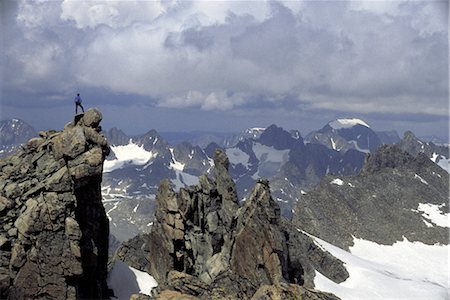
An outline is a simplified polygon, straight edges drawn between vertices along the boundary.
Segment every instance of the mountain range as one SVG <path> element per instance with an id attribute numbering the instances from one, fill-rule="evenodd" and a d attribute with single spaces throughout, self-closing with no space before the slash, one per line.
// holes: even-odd
<path id="1" fill-rule="evenodd" d="M 419 140 L 412 132 L 406 132 L 402 140 L 395 131 L 375 132 L 363 119 L 340 119 L 329 122 L 323 128 L 308 134 L 303 138 L 298 130 L 287 131 L 275 125 L 264 128 L 250 128 L 238 134 L 223 136 L 200 133 L 188 135 L 179 134 L 175 140 L 180 141 L 183 136 L 190 140 L 174 144 L 167 141 L 155 130 L 136 136 L 129 136 L 119 129 L 115 128 L 109 129 L 105 133 L 112 150 L 105 163 L 102 190 L 104 204 L 111 223 L 111 231 L 118 240 L 123 241 L 139 233 L 148 231 L 152 222 L 157 189 L 161 180 L 168 178 L 176 189 L 197 183 L 200 175 L 204 173 L 212 173 L 214 166 L 212 156 L 216 148 L 223 148 L 230 159 L 230 174 L 236 183 L 239 200 L 244 201 L 257 179 L 261 177 L 270 179 L 273 196 L 280 206 L 282 215 L 292 219 L 296 204 L 307 192 L 319 184 L 326 175 L 342 176 L 355 175 L 360 172 L 368 155 L 384 144 L 396 144 L 402 149 L 413 155 L 423 152 L 428 157 L 443 168 L 449 170 L 449 147 Z M 29 138 L 36 134 L 34 129 L 21 120 L 2 121 L 1 134 L 4 154 L 9 153 Z"/>
<path id="2" fill-rule="evenodd" d="M 446 299 L 448 295 L 449 147 L 421 141 L 408 131 L 399 141 L 392 132 L 376 133 L 364 121 L 357 119 L 335 120 L 303 138 L 298 131 L 287 131 L 275 125 L 246 131 L 227 146 L 213 141 L 204 148 L 184 141 L 173 146 L 154 130 L 131 138 L 118 129 L 101 132 L 99 110 L 89 110 L 78 116 L 61 131 L 43 131 L 22 145 L 19 137 L 7 138 L 17 149 L 16 154 L 0 159 L 0 254 L 0 296 L 11 299 L 36 296 L 55 298 L 106 298 L 110 296 L 126 299 L 148 299 L 149 295 L 165 298 L 295 298 L 300 296 L 306 299 L 399 298 Z M 3 129 L 19 133 L 17 121 Z"/>

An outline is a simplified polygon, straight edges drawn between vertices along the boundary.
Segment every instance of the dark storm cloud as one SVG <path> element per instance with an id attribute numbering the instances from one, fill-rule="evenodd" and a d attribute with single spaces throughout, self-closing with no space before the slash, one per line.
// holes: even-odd
<path id="1" fill-rule="evenodd" d="M 448 113 L 448 3 L 428 1 L 337 1 L 236 2 L 80 1 L 38 1 L 3 1 L 2 5 L 3 39 L 1 68 L 3 113 L 16 111 L 20 108 L 48 107 L 66 109 L 71 103 L 74 93 L 80 92 L 90 104 L 132 111 L 130 107 L 138 107 L 147 112 L 191 109 L 222 115 L 251 115 L 258 121 L 256 114 L 277 110 L 276 117 L 292 112 L 293 117 L 285 117 L 295 124 L 295 114 L 319 123 L 313 113 L 332 118 L 346 114 L 396 121 L 403 118 L 412 123 L 430 119 L 439 124 Z"/>

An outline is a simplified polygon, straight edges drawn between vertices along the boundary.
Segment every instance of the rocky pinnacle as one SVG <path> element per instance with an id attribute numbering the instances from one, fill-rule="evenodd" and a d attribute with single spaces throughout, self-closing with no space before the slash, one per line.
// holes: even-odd
<path id="1" fill-rule="evenodd" d="M 99 126 L 102 116 L 98 110 L 90 109 L 85 114 L 77 115 L 74 122 L 67 124 L 63 131 L 52 131 L 40 132 L 39 136 L 30 140 L 15 154 L 0 160 L 0 269 L 0 299 L 93 299 L 108 298 L 106 285 L 109 229 L 107 217 L 101 201 L 101 188 L 103 161 L 110 150 Z"/>
<path id="2" fill-rule="evenodd" d="M 138 269 L 148 272 L 157 280 L 159 287 L 158 299 L 177 297 L 181 299 L 192 299 L 196 297 L 203 299 L 267 299 L 299 299 L 337 299 L 332 295 L 313 290 L 314 269 L 320 269 L 328 277 L 337 282 L 341 282 L 347 278 L 348 274 L 340 261 L 315 246 L 313 241 L 291 226 L 289 222 L 281 217 L 279 205 L 272 199 L 268 181 L 263 179 L 258 181 L 242 207 L 237 202 L 235 183 L 228 174 L 229 161 L 223 150 L 217 149 L 214 158 L 215 166 L 214 179 L 202 174 L 199 179 L 199 184 L 175 191 L 167 179 L 161 182 L 157 196 L 156 221 L 153 225 L 150 233 L 138 236 L 123 244 L 116 253 L 116 258 Z M 331 271 L 324 264 L 334 265 Z"/>

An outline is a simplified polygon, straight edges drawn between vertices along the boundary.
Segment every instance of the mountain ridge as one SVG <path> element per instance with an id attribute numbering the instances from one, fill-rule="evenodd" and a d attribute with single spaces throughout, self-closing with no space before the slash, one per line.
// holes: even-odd
<path id="1" fill-rule="evenodd" d="M 346 177 L 328 176 L 316 187 L 302 197 L 296 207 L 293 222 L 308 232 L 344 249 L 352 245 L 354 238 L 361 238 L 383 244 L 391 244 L 406 237 L 409 241 L 420 241 L 427 244 L 439 242 L 448 245 L 448 225 L 443 227 L 430 223 L 430 219 L 423 216 L 423 205 L 430 205 L 442 212 L 448 212 L 448 190 L 449 174 L 434 163 L 423 153 L 414 156 L 402 150 L 397 146 L 382 146 L 376 153 L 368 157 L 367 161 L 359 175 Z"/>

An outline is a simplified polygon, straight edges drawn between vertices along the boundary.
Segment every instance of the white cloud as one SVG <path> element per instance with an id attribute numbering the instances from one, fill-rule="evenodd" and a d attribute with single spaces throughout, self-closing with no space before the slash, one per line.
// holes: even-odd
<path id="1" fill-rule="evenodd" d="M 100 25 L 106 25 L 115 28 L 126 27 L 131 25 L 136 22 L 142 22 L 146 23 L 151 22 L 156 18 L 164 13 L 165 9 L 164 5 L 159 1 L 78 1 L 64 0 L 61 5 L 62 12 L 60 18 L 64 20 L 74 21 L 78 29 L 94 28 Z"/>
<path id="2" fill-rule="evenodd" d="M 229 96 L 227 94 L 225 91 L 218 91 L 205 94 L 199 91 L 188 91 L 186 95 L 181 97 L 179 96 L 159 99 L 158 105 L 162 107 L 177 108 L 195 107 L 199 107 L 203 110 L 216 110 L 223 111 L 232 109 L 236 105 L 238 105 L 244 102 L 245 98 L 243 95 L 237 94 Z"/>

